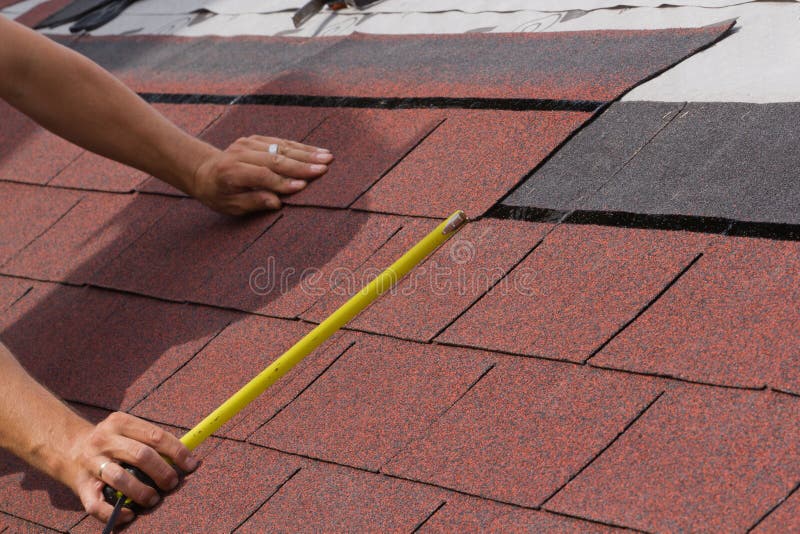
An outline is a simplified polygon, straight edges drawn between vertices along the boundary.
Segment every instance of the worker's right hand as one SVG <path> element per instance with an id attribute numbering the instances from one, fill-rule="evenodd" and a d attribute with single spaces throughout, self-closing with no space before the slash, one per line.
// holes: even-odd
<path id="1" fill-rule="evenodd" d="M 326 172 L 334 157 L 328 150 L 284 139 L 253 135 L 237 140 L 224 151 L 214 150 L 198 166 L 191 181 L 187 185 L 188 193 L 215 211 L 232 215 L 241 215 L 252 212 L 281 208 L 280 196 L 295 193 L 306 187 L 308 181 L 318 178 Z M 270 152 L 270 147 L 274 147 L 275 152 Z"/>
<path id="2" fill-rule="evenodd" d="M 102 487 L 107 484 L 123 493 L 137 503 L 145 507 L 153 507 L 159 500 L 159 495 L 155 490 L 142 483 L 121 467 L 118 463 L 126 463 L 137 467 L 155 481 L 161 490 L 167 491 L 175 488 L 179 482 L 178 472 L 163 458 L 168 458 L 184 472 L 194 471 L 198 464 L 189 451 L 175 436 L 150 423 L 125 413 L 115 412 L 95 426 L 88 423 L 75 437 L 69 454 L 71 465 L 63 478 L 79 497 L 88 513 L 105 522 L 114 508 L 103 500 Z M 123 523 L 132 520 L 134 516 L 130 510 L 123 509 L 118 522 Z"/>

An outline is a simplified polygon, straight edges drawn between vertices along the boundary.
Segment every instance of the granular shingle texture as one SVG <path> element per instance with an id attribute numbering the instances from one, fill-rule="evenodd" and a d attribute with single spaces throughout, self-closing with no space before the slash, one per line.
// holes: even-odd
<path id="1" fill-rule="evenodd" d="M 764 534 L 788 532 L 800 530 L 800 493 L 796 489 L 793 494 L 775 510 L 769 515 L 751 531 L 757 534 Z"/>
<path id="2" fill-rule="evenodd" d="M 303 140 L 306 144 L 330 149 L 336 158 L 324 176 L 315 180 L 304 190 L 290 197 L 288 201 L 295 204 L 340 207 L 346 207 L 351 204 L 386 172 L 408 153 L 444 119 L 445 112 L 441 110 L 394 110 L 343 108 L 337 110 L 325 119 L 319 127 Z"/>
<path id="3" fill-rule="evenodd" d="M 92 277 L 93 273 L 112 260 L 130 245 L 168 210 L 173 208 L 174 203 L 155 197 L 149 197 L 87 193 L 75 206 L 44 233 L 3 267 L 3 272 L 52 281 L 65 281 L 75 283 L 87 283 Z"/>
<path id="4" fill-rule="evenodd" d="M 727 22 L 703 28 L 644 31 L 613 31 L 430 35 L 386 35 L 354 34 L 287 69 L 278 79 L 268 84 L 269 93 L 348 96 L 396 97 L 529 98 L 585 100 L 611 100 L 641 80 L 677 62 L 725 34 L 733 23 Z"/>
<path id="5" fill-rule="evenodd" d="M 232 323 L 187 364 L 162 384 L 132 411 L 136 415 L 184 427 L 193 426 L 311 330 L 310 326 L 297 322 L 248 315 Z M 287 405 L 324 371 L 347 347 L 347 341 L 336 337 L 305 359 L 250 406 L 220 430 L 220 434 L 243 440 Z"/>
<path id="6" fill-rule="evenodd" d="M 372 470 L 376 470 L 422 432 L 454 403 L 489 368 L 491 361 L 486 355 L 472 351 L 440 348 L 371 336 L 359 336 L 353 347 L 346 351 L 326 373 L 252 437 L 251 441 L 286 451 Z"/>
<path id="7" fill-rule="evenodd" d="M 68 212 L 80 199 L 81 195 L 71 191 L 49 191 L 39 187 L 4 183 L 0 183 L 0 219 L 3 225 L 3 231 L 0 240 L 0 265 L 5 263 Z"/>
<path id="8" fill-rule="evenodd" d="M 336 37 L 310 39 L 271 37 L 208 37 L 201 39 L 166 36 L 86 36 L 76 41 L 71 47 L 109 70 L 136 91 L 149 92 L 236 95 L 263 92 L 264 85 L 278 73 L 301 59 L 315 54 L 341 39 Z"/>
<path id="9" fill-rule="evenodd" d="M 283 486 L 240 530 L 247 533 L 276 532 L 312 533 L 325 531 L 334 532 L 411 532 L 427 518 L 441 503 L 443 491 L 428 487 L 379 475 L 344 469 L 325 464 L 318 463 L 303 469 Z"/>
<path id="10" fill-rule="evenodd" d="M 769 104 L 691 103 L 629 163 L 617 176 L 579 207 L 585 209 L 657 214 L 677 214 L 724 218 L 748 221 L 800 224 L 800 187 L 790 171 L 800 166 L 800 155 L 796 149 L 798 140 L 796 122 L 800 112 L 800 103 Z"/>
<path id="11" fill-rule="evenodd" d="M 728 390 L 699 386 L 694 388 L 676 388 L 666 393 L 616 442 L 545 506 L 549 509 L 653 532 L 706 530 L 720 532 L 745 531 L 792 490 L 800 475 L 799 427 L 796 423 L 800 414 L 800 400 L 784 395 Z"/>
<path id="12" fill-rule="evenodd" d="M 232 314 L 224 311 L 174 304 L 99 290 L 47 284 L 37 287 L 6 312 L 5 327 L 0 337 L 31 373 L 64 398 L 110 409 L 129 409 L 191 358 L 232 319 Z"/>
<path id="13" fill-rule="evenodd" d="M 401 218 L 392 216 L 308 208 L 283 209 L 281 219 L 245 251 L 229 263 L 220 265 L 207 282 L 197 292 L 196 299 L 201 302 L 279 317 L 294 318 L 309 308 L 317 299 L 331 288 L 338 272 L 355 269 L 401 227 Z"/>
<path id="14" fill-rule="evenodd" d="M 419 531 L 424 534 L 460 532 L 553 532 L 577 534 L 594 534 L 620 532 L 614 528 L 540 511 L 530 510 L 465 496 L 448 495 L 446 504 L 427 521 Z"/>
<path id="15" fill-rule="evenodd" d="M 797 231 L 767 222 L 794 221 L 793 107 L 652 103 L 615 104 L 594 123 L 587 123 L 628 88 L 723 35 L 730 22 L 707 28 L 682 30 L 297 38 L 61 37 L 55 40 L 87 54 L 129 83 L 178 125 L 223 150 L 242 137 L 240 144 L 263 152 L 278 137 L 330 148 L 336 157 L 327 173 L 298 194 L 284 197 L 282 210 L 239 219 L 222 217 L 152 177 L 97 158 L 57 139 L 6 106 L 0 112 L 0 193 L 0 337 L 32 374 L 58 395 L 93 409 L 93 422 L 120 408 L 182 435 L 290 347 L 457 208 L 474 220 L 395 288 L 280 379 L 195 451 L 204 463 L 158 506 L 125 532 L 230 531 L 505 531 L 608 532 L 616 527 L 652 531 L 732 530 L 793 528 L 799 473 L 795 357 Z M 68 490 L 7 455 L 0 455 L 0 531 L 98 532 L 101 526 Z M 585 212 L 625 182 L 639 197 L 617 196 L 643 213 Z M 746 220 L 709 222 L 700 215 L 725 212 Z M 770 387 L 745 392 L 691 382 Z M 665 217 L 675 231 L 648 229 Z M 725 230 L 759 240 L 710 235 Z M 497 203 L 523 197 L 518 210 Z M 747 194 L 726 205 L 736 186 Z M 38 16 L 60 2 L 44 2 Z"/>
<path id="16" fill-rule="evenodd" d="M 503 359 L 430 429 L 425 436 L 405 449 L 382 470 L 391 474 L 447 487 L 471 494 L 530 507 L 539 506 L 604 449 L 659 394 L 659 384 L 647 378 L 602 372 L 559 363 L 514 358 Z"/>
<path id="17" fill-rule="evenodd" d="M 391 293 L 373 304 L 349 325 L 353 328 L 421 341 L 429 341 L 489 290 L 503 292 L 510 288 L 494 285 L 530 251 L 551 225 L 485 219 L 470 224 L 393 289 Z M 426 234 L 430 227 L 427 231 L 399 233 L 384 246 L 391 249 L 385 255 L 393 258 L 380 267 L 387 266 Z M 344 296 L 337 296 L 337 306 L 344 302 Z M 425 314 L 416 313 L 425 309 Z"/>
<path id="18" fill-rule="evenodd" d="M 213 212 L 193 199 L 170 200 L 170 210 L 142 236 L 111 261 L 91 279 L 96 284 L 179 301 L 190 299 L 196 293 L 192 291 L 222 266 L 229 263 L 275 223 L 280 215 L 271 213 L 254 216 L 243 220 Z"/>
<path id="19" fill-rule="evenodd" d="M 50 185 L 114 192 L 126 192 L 134 190 L 148 178 L 148 174 L 89 152 L 84 152 L 71 163 L 51 181 Z M 225 107 L 210 105 L 175 105 L 155 104 L 154 107 L 169 120 L 188 133 L 197 136 L 222 113 Z M 163 188 L 171 187 L 159 181 Z"/>
<path id="20" fill-rule="evenodd" d="M 800 269 L 800 244 L 794 242 L 741 238 L 725 238 L 708 251 L 672 289 L 625 332 L 613 341 L 592 360 L 591 364 L 732 386 L 757 387 L 768 386 L 800 394 L 800 365 L 796 356 L 800 350 L 800 293 L 795 279 Z"/>
<path id="21" fill-rule="evenodd" d="M 503 200 L 503 205 L 522 206 L 560 210 L 570 210 L 581 207 L 580 200 L 589 196 L 610 180 L 660 131 L 672 120 L 684 106 L 680 103 L 626 102 L 615 102 L 591 123 L 582 129 L 550 158 L 507 198 Z"/>
<path id="22" fill-rule="evenodd" d="M 3 149 L 0 155 L 0 180 L 44 184 L 51 180 L 54 176 L 82 153 L 82 149 L 62 139 L 39 126 L 30 119 L 3 101 L 0 101 L 0 145 Z"/>
<path id="23" fill-rule="evenodd" d="M 589 113 L 576 112 L 467 110 L 448 111 L 447 119 L 416 148 L 353 205 L 358 209 L 421 216 L 444 217 L 461 208 L 471 217 L 478 217 L 510 190 L 572 132 L 590 117 Z"/>
<path id="24" fill-rule="evenodd" d="M 704 248 L 710 237 L 702 234 L 576 225 L 560 225 L 532 253 L 509 274 L 504 286 L 510 290 L 493 292 L 484 297 L 438 337 L 440 341 L 547 358 L 582 361 L 587 359 L 650 302 L 680 274 Z"/>

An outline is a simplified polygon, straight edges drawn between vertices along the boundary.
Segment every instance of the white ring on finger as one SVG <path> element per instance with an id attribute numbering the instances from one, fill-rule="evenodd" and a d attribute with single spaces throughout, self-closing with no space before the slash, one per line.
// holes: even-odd
<path id="1" fill-rule="evenodd" d="M 277 143 L 273 143 L 269 145 L 268 150 L 269 154 L 277 155 L 279 151 L 279 146 Z"/>
<path id="2" fill-rule="evenodd" d="M 98 473 L 98 478 L 102 480 L 103 473 L 106 466 L 110 464 L 116 462 L 109 461 L 105 461 L 99 466 Z"/>

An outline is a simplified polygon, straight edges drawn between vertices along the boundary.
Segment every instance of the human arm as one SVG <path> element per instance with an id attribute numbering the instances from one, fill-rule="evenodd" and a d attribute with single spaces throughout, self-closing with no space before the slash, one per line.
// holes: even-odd
<path id="1" fill-rule="evenodd" d="M 308 181 L 324 173 L 333 156 L 327 151 L 291 141 L 255 135 L 241 139 L 222 151 L 182 131 L 112 75 L 88 59 L 21 25 L 0 17 L 0 97 L 51 131 L 86 149 L 149 173 L 193 196 L 213 209 L 230 214 L 280 208 L 279 194 L 288 194 L 301 190 Z M 274 142 L 280 146 L 279 154 L 270 154 L 267 147 Z"/>
<path id="2" fill-rule="evenodd" d="M 109 516 L 113 507 L 104 502 L 101 492 L 106 483 L 118 489 L 143 506 L 153 506 L 158 497 L 156 491 L 141 483 L 113 461 L 120 461 L 135 465 L 144 471 L 164 490 L 173 489 L 178 482 L 177 472 L 162 457 L 170 458 L 178 467 L 187 472 L 198 466 L 196 461 L 178 439 L 154 425 L 124 413 L 114 413 L 95 426 L 80 416 L 30 376 L 5 346 L 0 343 L 0 375 L 3 379 L 0 389 L 0 445 L 43 472 L 71 488 L 78 496 L 89 513 L 105 522 Z M 124 510 L 121 521 L 129 521 L 134 517 L 129 510 Z M 100 465 L 109 461 L 103 470 L 102 481 L 99 477 Z"/>

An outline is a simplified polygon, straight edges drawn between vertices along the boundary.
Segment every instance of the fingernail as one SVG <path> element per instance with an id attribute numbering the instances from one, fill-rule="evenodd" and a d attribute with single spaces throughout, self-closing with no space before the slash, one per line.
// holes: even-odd
<path id="1" fill-rule="evenodd" d="M 194 471 L 198 466 L 198 461 L 194 456 L 191 456 L 187 459 L 186 464 L 187 468 L 191 471 Z"/>
<path id="2" fill-rule="evenodd" d="M 169 484 L 169 489 L 171 490 L 178 486 L 179 481 L 176 476 L 176 478 Z"/>
<path id="3" fill-rule="evenodd" d="M 307 184 L 307 182 L 302 180 L 291 180 L 289 184 L 293 189 L 299 189 L 305 187 Z"/>
<path id="4" fill-rule="evenodd" d="M 311 170 L 314 172 L 322 172 L 326 170 L 328 168 L 324 165 L 320 165 L 316 164 L 311 166 Z"/>
<path id="5" fill-rule="evenodd" d="M 332 154 L 328 152 L 323 152 L 325 153 L 317 153 L 315 158 L 319 161 L 328 161 L 332 158 Z"/>
<path id="6" fill-rule="evenodd" d="M 320 152 L 328 153 L 332 152 L 330 150 L 326 148 L 316 147 L 316 150 Z"/>
<path id="7" fill-rule="evenodd" d="M 149 508 L 150 507 L 154 507 L 159 502 L 160 498 L 157 494 L 156 496 L 152 497 L 148 503 Z"/>

